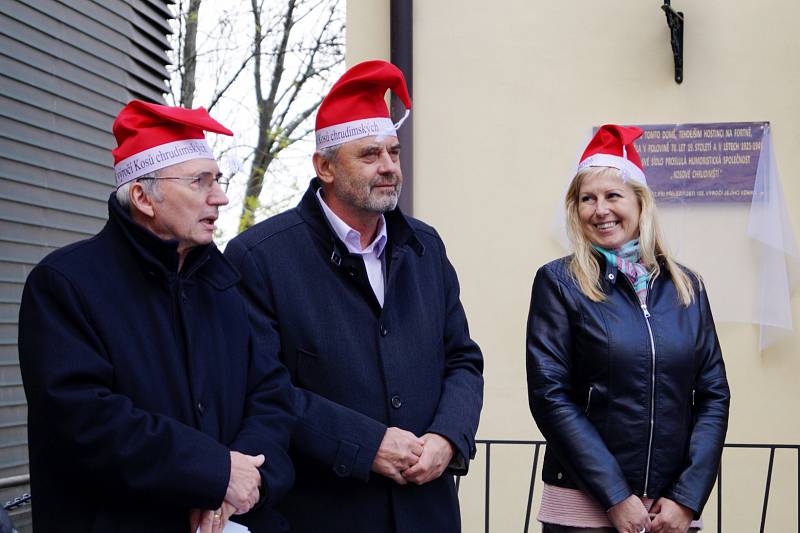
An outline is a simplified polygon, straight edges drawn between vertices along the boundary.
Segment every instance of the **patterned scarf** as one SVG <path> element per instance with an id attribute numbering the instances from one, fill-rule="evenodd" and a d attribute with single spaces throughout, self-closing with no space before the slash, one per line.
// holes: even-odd
<path id="1" fill-rule="evenodd" d="M 593 245 L 592 246 L 605 257 L 607 261 L 616 265 L 617 269 L 625 274 L 632 283 L 635 291 L 639 300 L 643 306 L 646 302 L 648 283 L 650 274 L 646 266 L 640 262 L 641 258 L 640 256 L 639 239 L 634 239 L 614 250 L 609 250 Z"/>

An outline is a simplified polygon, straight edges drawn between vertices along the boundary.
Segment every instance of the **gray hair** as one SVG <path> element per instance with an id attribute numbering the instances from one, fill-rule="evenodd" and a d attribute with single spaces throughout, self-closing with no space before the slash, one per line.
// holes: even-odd
<path id="1" fill-rule="evenodd" d="M 340 149 L 342 144 L 327 147 L 317 150 L 316 152 L 319 156 L 331 163 L 335 163 Z"/>
<path id="2" fill-rule="evenodd" d="M 158 170 L 154 173 L 139 177 L 120 186 L 116 191 L 116 198 L 121 207 L 130 211 L 130 188 L 134 182 L 139 182 L 146 195 L 158 202 L 162 200 L 158 184 Z"/>

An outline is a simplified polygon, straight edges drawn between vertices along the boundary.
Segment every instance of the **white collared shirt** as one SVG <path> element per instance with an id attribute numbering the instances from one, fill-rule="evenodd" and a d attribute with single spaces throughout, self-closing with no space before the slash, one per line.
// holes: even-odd
<path id="1" fill-rule="evenodd" d="M 361 249 L 360 232 L 352 228 L 333 212 L 327 205 L 321 195 L 321 189 L 318 189 L 316 194 L 325 215 L 337 235 L 347 248 L 350 253 L 360 255 L 363 259 L 370 284 L 379 303 L 383 307 L 385 291 L 384 264 L 382 257 L 388 238 L 384 215 L 380 216 L 378 223 L 378 233 L 372 242 L 365 248 Z"/>

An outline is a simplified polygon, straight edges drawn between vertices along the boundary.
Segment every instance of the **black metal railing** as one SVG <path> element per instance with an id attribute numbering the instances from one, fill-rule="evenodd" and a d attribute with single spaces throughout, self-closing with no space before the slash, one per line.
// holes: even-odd
<path id="1" fill-rule="evenodd" d="M 26 509 L 31 500 L 31 496 L 29 492 L 29 475 L 23 474 L 0 478 L 0 502 L 2 505 L 2 510 L 0 510 L 0 531 L 12 531 L 12 519 L 15 524 L 18 531 L 23 532 L 30 531 L 30 518 L 29 509 Z M 6 501 L 7 497 L 12 499 Z"/>
<path id="2" fill-rule="evenodd" d="M 539 440 L 502 440 L 480 439 L 476 443 L 484 449 L 484 533 L 490 533 L 491 463 L 492 446 L 524 446 L 533 448 L 533 455 L 523 533 L 529 532 L 539 462 L 542 448 L 546 446 L 546 442 Z M 750 444 L 730 443 L 723 446 L 727 449 L 769 450 L 769 455 L 760 521 L 760 533 L 764 533 L 771 489 L 776 450 L 794 450 L 797 455 L 797 531 L 800 531 L 800 444 Z M 716 491 L 716 505 L 717 533 L 723 533 L 723 467 L 725 456 L 724 451 L 717 476 Z M 0 479 L 0 488 L 8 488 L 28 485 L 29 475 L 22 475 L 9 478 Z M 4 509 L 9 510 L 29 503 L 31 498 L 30 494 L 23 494 L 13 500 L 4 503 Z M 461 477 L 456 477 L 456 490 L 460 489 Z"/>
<path id="3" fill-rule="evenodd" d="M 534 493 L 541 449 L 546 446 L 546 442 L 538 440 L 502 440 L 478 439 L 477 444 L 483 447 L 484 455 L 484 529 L 485 533 L 490 533 L 490 508 L 491 454 L 493 446 L 525 446 L 533 448 L 533 457 L 523 532 L 528 533 L 531 521 L 531 516 Z M 724 444 L 725 449 L 769 450 L 769 456 L 760 522 L 760 533 L 764 533 L 774 466 L 775 451 L 779 449 L 794 450 L 797 454 L 797 502 L 798 520 L 797 531 L 800 531 L 800 445 L 794 444 L 737 444 Z M 716 492 L 716 503 L 717 533 L 723 533 L 723 487 L 722 483 L 723 469 L 722 461 L 717 475 Z M 460 488 L 461 478 L 456 478 L 456 490 Z M 725 456 L 723 451 L 723 461 Z"/>
<path id="4" fill-rule="evenodd" d="M 19 475 L 2 478 L 0 478 L 0 490 L 7 489 L 16 489 L 27 486 L 30 482 L 30 478 L 28 474 L 22 474 L 24 475 Z M 30 493 L 22 493 L 10 500 L 3 503 L 3 510 L 9 511 L 26 504 L 30 502 L 31 498 Z"/>

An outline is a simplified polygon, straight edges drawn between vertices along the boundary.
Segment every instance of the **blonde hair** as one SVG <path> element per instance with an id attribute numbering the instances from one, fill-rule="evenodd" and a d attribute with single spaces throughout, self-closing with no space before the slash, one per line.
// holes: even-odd
<path id="1" fill-rule="evenodd" d="M 605 301 L 605 295 L 600 286 L 600 266 L 597 253 L 586 236 L 579 216 L 580 190 L 584 181 L 589 178 L 609 174 L 621 177 L 619 169 L 608 167 L 589 167 L 578 172 L 571 182 L 565 197 L 567 231 L 575 252 L 569 264 L 570 272 L 584 295 L 593 301 L 600 302 Z M 661 274 L 661 261 L 667 268 L 682 304 L 687 307 L 693 302 L 695 294 L 693 285 L 686 271 L 671 258 L 668 252 L 657 221 L 654 196 L 648 187 L 634 180 L 626 180 L 636 195 L 640 207 L 639 228 L 639 237 L 641 261 L 651 271 L 651 281 Z M 692 272 L 698 283 L 698 287 L 702 291 L 702 284 L 698 275 Z"/>

